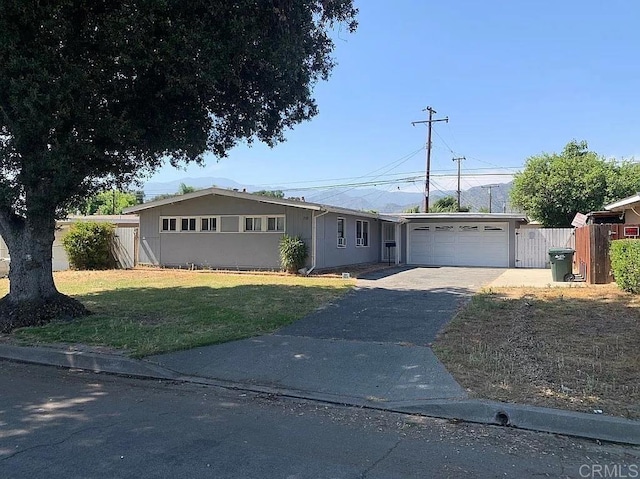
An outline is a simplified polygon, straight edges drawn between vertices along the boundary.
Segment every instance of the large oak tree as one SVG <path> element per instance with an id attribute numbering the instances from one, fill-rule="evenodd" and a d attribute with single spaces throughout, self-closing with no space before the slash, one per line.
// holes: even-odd
<path id="1" fill-rule="evenodd" d="M 314 116 L 318 110 L 311 93 L 315 82 L 327 79 L 333 66 L 331 33 L 333 28 L 355 29 L 356 10 L 349 0 L 0 0 L 0 234 L 6 241 L 11 257 L 9 294 L 0 301 L 0 331 L 8 331 L 18 326 L 40 324 L 60 315 L 73 317 L 87 313 L 80 303 L 57 292 L 51 270 L 55 220 L 75 204 L 103 189 L 127 184 L 154 171 L 164 163 L 201 162 L 206 151 L 221 159 L 237 142 L 258 139 L 270 145 L 282 140 L 285 130 Z"/>

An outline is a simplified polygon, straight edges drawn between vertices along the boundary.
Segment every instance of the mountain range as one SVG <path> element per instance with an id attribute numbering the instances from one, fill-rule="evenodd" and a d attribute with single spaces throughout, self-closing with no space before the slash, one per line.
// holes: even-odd
<path id="1" fill-rule="evenodd" d="M 268 188 L 254 186 L 239 183 L 231 179 L 215 177 L 200 177 L 196 178 L 184 178 L 166 182 L 149 182 L 144 185 L 145 201 L 150 201 L 157 195 L 178 192 L 181 183 L 198 189 L 212 187 L 229 188 L 253 192 L 261 190 L 280 190 L 284 192 L 286 198 L 303 198 L 307 201 L 358 210 L 375 211 L 382 213 L 397 213 L 422 204 L 424 198 L 423 193 L 399 191 L 392 191 L 376 188 L 335 188 L 291 189 L 276 186 Z M 489 188 L 485 186 L 478 186 L 461 191 L 461 202 L 463 206 L 468 206 L 472 212 L 489 211 Z M 512 183 L 503 184 L 493 184 L 491 188 L 491 212 L 513 212 L 508 198 Z M 430 204 L 445 196 L 456 196 L 456 191 L 435 191 L 430 193 Z"/>

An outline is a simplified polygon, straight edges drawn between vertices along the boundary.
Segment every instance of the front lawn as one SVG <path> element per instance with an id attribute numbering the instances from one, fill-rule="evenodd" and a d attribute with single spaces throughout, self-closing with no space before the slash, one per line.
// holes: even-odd
<path id="1" fill-rule="evenodd" d="M 57 287 L 62 292 L 83 302 L 94 314 L 71 322 L 53 323 L 42 327 L 26 328 L 14 331 L 12 338 L 30 343 L 78 343 L 103 346 L 121 349 L 136 357 L 218 343 L 269 333 L 291 323 L 317 308 L 339 298 L 354 285 L 354 281 L 335 278 L 289 276 L 285 275 L 241 274 L 171 270 L 139 269 L 135 270 L 89 271 L 67 271 L 54 274 Z M 0 297 L 8 292 L 8 280 L 3 278 L 0 282 Z"/>
<path id="2" fill-rule="evenodd" d="M 502 288 L 485 290 L 475 296 L 439 336 L 432 348 L 453 375 L 473 396 L 496 400 L 616 415 L 640 419 L 640 297 L 622 292 L 613 285 L 581 288 Z"/>

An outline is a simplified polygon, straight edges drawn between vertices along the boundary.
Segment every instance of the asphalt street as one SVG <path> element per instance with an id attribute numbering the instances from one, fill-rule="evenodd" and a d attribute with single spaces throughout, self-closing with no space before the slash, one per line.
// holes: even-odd
<path id="1" fill-rule="evenodd" d="M 327 404 L 161 380 L 143 380 L 65 369 L 0 361 L 0 478 L 144 478 L 148 477 L 283 478 L 510 478 L 548 477 L 571 478 L 602 477 L 605 465 L 619 477 L 639 477 L 640 449 L 541 433 L 463 423 L 365 409 L 331 406 Z"/>

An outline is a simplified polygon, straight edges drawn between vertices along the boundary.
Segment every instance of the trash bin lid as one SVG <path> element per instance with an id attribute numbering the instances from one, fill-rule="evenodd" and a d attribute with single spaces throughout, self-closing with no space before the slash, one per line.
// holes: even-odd
<path id="1" fill-rule="evenodd" d="M 549 254 L 572 254 L 576 251 L 574 249 L 570 248 L 559 247 L 557 248 L 550 248 L 549 250 Z"/>

